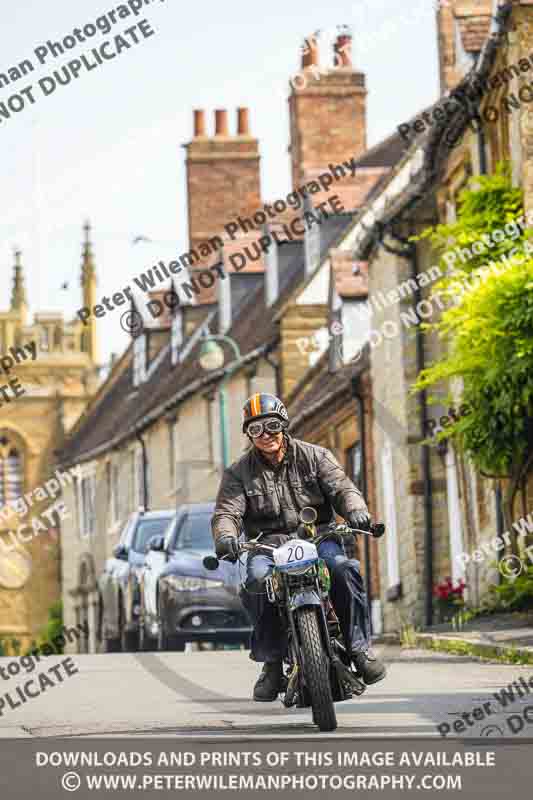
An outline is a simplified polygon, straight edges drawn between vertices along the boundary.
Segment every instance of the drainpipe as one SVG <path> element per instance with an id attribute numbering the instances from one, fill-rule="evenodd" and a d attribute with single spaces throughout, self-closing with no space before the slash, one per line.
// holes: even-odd
<path id="1" fill-rule="evenodd" d="M 144 507 L 147 512 L 149 509 L 148 487 L 147 474 L 147 465 L 146 446 L 140 432 L 136 432 L 136 439 L 141 443 L 142 457 L 143 488 Z"/>
<path id="2" fill-rule="evenodd" d="M 361 484 L 360 489 L 366 501 L 367 487 L 366 456 L 366 440 L 363 398 L 357 390 L 357 378 L 353 378 L 352 383 L 352 395 L 357 403 L 358 423 L 358 427 L 361 449 Z M 365 582 L 366 594 L 369 606 L 371 602 L 371 571 L 370 548 L 370 536 L 364 536 L 365 578 Z M 372 616 L 370 612 L 369 616 L 370 622 L 370 633 L 372 636 Z"/>
<path id="3" fill-rule="evenodd" d="M 429 445 L 422 445 L 421 461 L 423 482 L 425 528 L 424 544 L 425 558 L 425 623 L 428 628 L 433 624 L 433 603 L 432 599 L 433 585 L 433 509 L 430 452 Z M 417 252 L 415 244 L 389 230 L 387 232 L 393 239 L 404 246 L 400 249 L 396 249 L 385 243 L 383 239 L 385 232 L 384 227 L 380 226 L 378 241 L 387 252 L 409 260 L 411 268 L 410 275 L 417 287 L 414 292 L 415 306 L 422 300 L 419 284 L 416 280 L 418 273 Z M 416 331 L 416 366 L 418 375 L 425 367 L 424 349 L 423 345 L 424 341 L 422 329 L 417 324 Z M 427 430 L 428 415 L 426 390 L 419 392 L 419 422 L 422 438 Z"/>

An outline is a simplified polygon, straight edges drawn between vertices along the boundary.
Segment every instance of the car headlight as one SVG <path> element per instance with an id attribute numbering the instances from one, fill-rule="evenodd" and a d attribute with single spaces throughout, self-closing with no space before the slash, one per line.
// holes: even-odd
<path id="1" fill-rule="evenodd" d="M 166 576 L 165 579 L 171 587 L 173 589 L 177 591 L 194 591 L 218 588 L 223 586 L 224 582 L 220 580 L 216 580 L 194 577 Z"/>

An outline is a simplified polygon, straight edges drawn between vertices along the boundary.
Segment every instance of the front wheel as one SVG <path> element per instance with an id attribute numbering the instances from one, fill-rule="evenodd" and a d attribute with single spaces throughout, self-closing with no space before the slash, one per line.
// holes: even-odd
<path id="1" fill-rule="evenodd" d="M 314 608 L 303 608 L 298 613 L 298 623 L 302 653 L 304 680 L 310 696 L 313 714 L 313 721 L 321 731 L 334 731 L 337 727 L 337 723 L 329 674 L 329 660 L 323 648 L 317 612 Z"/>

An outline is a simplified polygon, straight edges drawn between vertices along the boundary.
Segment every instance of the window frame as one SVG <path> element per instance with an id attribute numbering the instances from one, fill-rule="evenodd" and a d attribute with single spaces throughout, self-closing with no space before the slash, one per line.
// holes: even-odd
<path id="1" fill-rule="evenodd" d="M 24 492 L 26 484 L 25 476 L 26 458 L 25 448 L 19 437 L 7 428 L 0 430 L 0 439 L 6 439 L 6 444 L 0 444 L 0 508 L 13 502 L 24 496 Z M 12 480 L 12 470 L 10 465 L 11 455 L 14 452 L 18 462 L 14 470 L 15 479 Z M 14 492 L 9 490 L 12 483 L 15 487 Z"/>
<path id="2" fill-rule="evenodd" d="M 79 538 L 84 539 L 90 539 L 95 535 L 97 527 L 96 478 L 96 465 L 81 466 L 81 473 L 80 477 L 76 479 L 76 489 L 78 513 L 78 524 Z"/>

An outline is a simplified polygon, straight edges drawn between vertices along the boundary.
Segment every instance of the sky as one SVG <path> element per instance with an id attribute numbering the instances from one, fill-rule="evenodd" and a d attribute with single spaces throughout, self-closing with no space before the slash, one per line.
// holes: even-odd
<path id="1" fill-rule="evenodd" d="M 327 64 L 337 24 L 353 28 L 353 65 L 366 74 L 369 147 L 386 137 L 400 124 L 439 97 L 435 0 L 410 0 L 409 7 L 394 0 L 272 0 L 267 4 L 237 2 L 185 4 L 176 0 L 151 0 L 138 14 L 119 19 L 108 34 L 100 33 L 55 58 L 47 51 L 41 66 L 34 50 L 62 39 L 121 5 L 113 0 L 17 0 L 3 16 L 0 32 L 0 74 L 29 58 L 35 71 L 0 89 L 0 105 L 30 85 L 33 105 L 25 94 L 23 108 L 6 120 L 0 114 L 0 183 L 3 201 L 0 216 L 0 264 L 4 278 L 0 295 L 0 311 L 9 308 L 14 247 L 22 249 L 27 292 L 31 311 L 60 311 L 69 320 L 81 306 L 80 270 L 83 223 L 90 219 L 98 281 L 97 298 L 120 291 L 160 258 L 166 261 L 188 249 L 184 144 L 192 138 L 194 108 L 206 108 L 208 131 L 213 132 L 214 108 L 227 108 L 231 132 L 235 132 L 236 107 L 250 107 L 251 133 L 260 139 L 262 196 L 268 202 L 290 192 L 288 104 L 288 81 L 299 69 L 299 49 L 305 36 L 320 29 L 321 63 Z M 154 34 L 145 39 L 138 26 L 135 30 L 139 42 L 92 70 L 81 69 L 78 79 L 45 96 L 37 81 L 144 19 Z M 118 310 L 97 321 L 102 361 L 124 350 L 130 338 L 120 328 Z M 149 237 L 151 244 L 132 244 L 137 236 Z"/>

